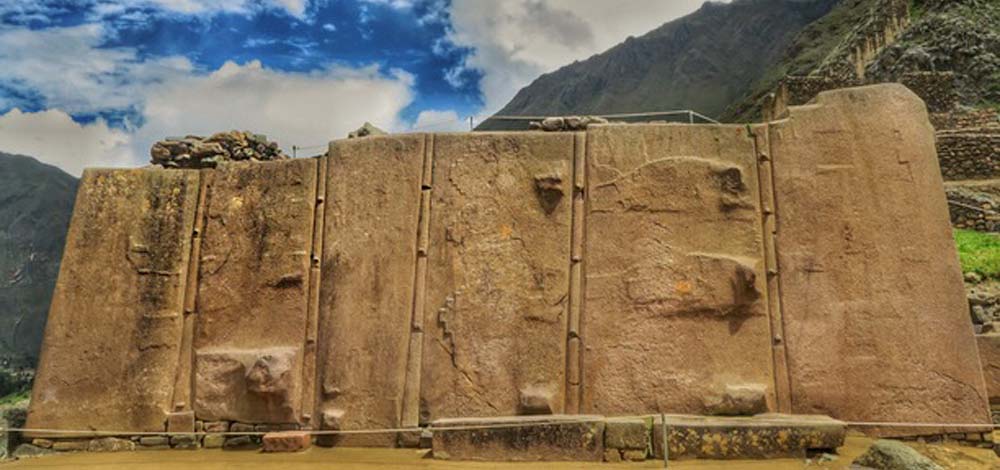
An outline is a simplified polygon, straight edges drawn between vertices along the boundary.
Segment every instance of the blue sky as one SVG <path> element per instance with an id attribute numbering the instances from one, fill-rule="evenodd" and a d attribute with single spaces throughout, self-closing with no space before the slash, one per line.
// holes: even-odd
<path id="1" fill-rule="evenodd" d="M 145 164 L 150 143 L 167 135 L 203 134 L 234 127 L 268 134 L 284 147 L 321 145 L 368 121 L 392 131 L 424 130 L 441 131 L 466 129 L 468 115 L 480 120 L 506 103 L 516 91 L 539 75 L 576 60 L 582 59 L 697 8 L 703 0 L 625 0 L 617 2 L 579 0 L 1 0 L 0 5 L 0 151 L 29 154 L 77 174 L 86 166 L 133 166 Z"/>

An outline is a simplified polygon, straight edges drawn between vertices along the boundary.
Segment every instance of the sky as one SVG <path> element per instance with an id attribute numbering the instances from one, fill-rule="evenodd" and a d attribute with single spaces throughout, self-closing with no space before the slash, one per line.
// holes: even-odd
<path id="1" fill-rule="evenodd" d="M 289 154 L 293 145 L 304 148 L 302 155 L 322 153 L 327 141 L 340 138 L 367 121 L 391 132 L 462 130 L 501 108 L 522 87 L 544 73 L 610 48 L 630 35 L 637 36 L 698 8 L 704 0 L 27 0 L 0 0 L 0 151 L 33 156 L 78 177 L 85 167 L 129 167 L 147 165 L 151 143 L 168 136 L 203 135 L 230 129 L 252 130 L 278 142 Z"/>

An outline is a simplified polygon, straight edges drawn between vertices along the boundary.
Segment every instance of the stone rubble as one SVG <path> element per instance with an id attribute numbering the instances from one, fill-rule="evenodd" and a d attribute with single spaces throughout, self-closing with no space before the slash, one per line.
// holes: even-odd
<path id="1" fill-rule="evenodd" d="M 939 470 L 943 468 L 902 442 L 889 440 L 878 440 L 863 454 L 853 461 L 853 465 L 880 470 Z"/>
<path id="2" fill-rule="evenodd" d="M 593 124 L 606 124 L 610 122 L 607 119 L 595 116 L 567 116 L 565 117 L 550 117 L 546 118 L 541 121 L 533 121 L 529 123 L 530 129 L 548 132 L 571 131 L 581 131 L 587 129 L 587 127 Z"/>
<path id="3" fill-rule="evenodd" d="M 365 122 L 362 126 L 348 134 L 348 138 L 351 139 L 371 136 L 386 135 L 387 133 L 381 129 L 375 126 L 369 122 Z"/>
<path id="4" fill-rule="evenodd" d="M 266 136 L 246 131 L 234 131 L 216 133 L 209 137 L 191 135 L 181 138 L 169 138 L 155 143 L 151 149 L 151 163 L 166 168 L 213 168 L 221 161 L 260 161 L 281 160 L 290 158 L 281 151 L 276 142 L 268 141 Z"/>

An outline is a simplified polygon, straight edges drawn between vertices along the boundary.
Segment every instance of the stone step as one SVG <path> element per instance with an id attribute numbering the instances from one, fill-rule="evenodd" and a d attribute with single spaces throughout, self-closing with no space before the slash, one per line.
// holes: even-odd
<path id="1" fill-rule="evenodd" d="M 601 416 L 583 415 L 542 415 L 481 418 L 460 418 L 440 419 L 433 422 L 431 428 L 433 433 L 432 446 L 434 458 L 450 460 L 507 461 L 601 461 L 604 456 L 604 440 L 605 418 Z"/>
<path id="2" fill-rule="evenodd" d="M 843 445 L 846 432 L 846 423 L 822 415 L 800 415 L 764 414 L 751 417 L 710 417 L 675 415 L 667 415 L 669 459 L 743 459 L 804 458 L 808 450 L 824 450 L 835 449 Z M 663 427 L 659 415 L 653 418 L 653 453 L 658 460 L 663 458 Z"/>
<path id="3" fill-rule="evenodd" d="M 642 460 L 651 456 L 663 459 L 661 418 L 655 415 L 624 418 L 608 418 L 584 415 L 546 415 L 484 418 L 461 418 L 437 420 L 431 424 L 433 456 L 439 459 L 495 461 L 600 461 Z M 751 417 L 710 417 L 686 415 L 666 415 L 671 459 L 739 459 L 794 458 L 804 457 L 807 451 L 835 449 L 843 445 L 847 424 L 825 416 L 764 414 Z"/>

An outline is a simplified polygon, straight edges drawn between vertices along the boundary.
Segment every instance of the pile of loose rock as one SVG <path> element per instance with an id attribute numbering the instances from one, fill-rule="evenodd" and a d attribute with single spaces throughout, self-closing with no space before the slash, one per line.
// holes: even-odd
<path id="1" fill-rule="evenodd" d="M 568 116 L 566 117 L 552 117 L 546 118 L 540 122 L 536 121 L 530 122 L 529 125 L 532 130 L 540 130 L 548 132 L 573 131 L 585 130 L 590 124 L 604 124 L 609 122 L 607 119 L 594 116 Z"/>
<path id="2" fill-rule="evenodd" d="M 183 138 L 169 138 L 154 144 L 151 149 L 151 163 L 168 168 L 211 168 L 223 161 L 257 161 L 280 160 L 289 158 L 280 149 L 276 142 L 269 142 L 264 135 L 243 131 L 230 131 L 218 133 L 206 138 L 190 135 Z"/>

